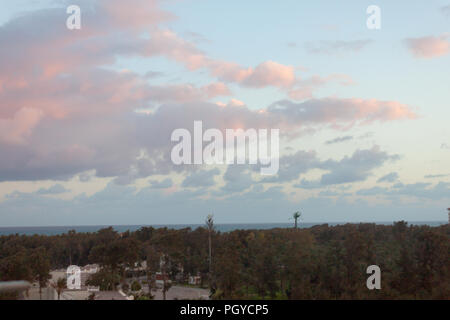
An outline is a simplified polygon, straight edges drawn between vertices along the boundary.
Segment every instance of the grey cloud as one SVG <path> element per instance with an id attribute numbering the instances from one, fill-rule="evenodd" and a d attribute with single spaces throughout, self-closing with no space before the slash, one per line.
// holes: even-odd
<path id="1" fill-rule="evenodd" d="M 348 128 L 348 119 L 353 119 L 353 123 L 370 123 L 376 121 L 385 121 L 397 118 L 407 118 L 414 119 L 416 116 L 407 106 L 390 101 L 383 101 L 354 99 L 324 98 L 322 99 L 312 99 L 302 102 L 297 103 L 286 99 L 274 102 L 266 110 L 273 116 L 278 116 L 288 123 L 300 123 L 304 125 L 311 125 L 330 124 L 331 127 L 341 129 Z M 378 111 L 374 113 L 374 106 Z M 341 125 L 346 122 L 346 125 Z"/>
<path id="2" fill-rule="evenodd" d="M 388 161 L 398 160 L 399 155 L 392 155 L 380 150 L 379 146 L 375 146 L 371 149 L 362 150 L 358 149 L 350 156 L 346 156 L 340 160 L 328 159 L 330 160 L 321 161 L 314 152 L 310 152 L 300 151 L 293 155 L 284 156 L 280 158 L 280 167 L 278 175 L 270 177 L 264 178 L 262 182 L 283 182 L 296 180 L 300 174 L 305 173 L 312 169 L 321 169 L 329 172 L 322 175 L 318 181 L 308 181 L 304 179 L 299 184 L 295 184 L 295 187 L 309 189 L 323 186 L 356 182 L 365 180 L 371 175 L 373 170 L 383 165 Z"/>
<path id="3" fill-rule="evenodd" d="M 323 187 L 319 180 L 310 180 L 302 179 L 300 182 L 300 183 L 294 185 L 294 187 L 298 188 L 307 189 L 318 189 Z"/>
<path id="4" fill-rule="evenodd" d="M 433 175 L 425 175 L 424 178 L 429 179 L 438 178 L 442 178 L 450 176 L 450 174 L 437 174 Z"/>
<path id="5" fill-rule="evenodd" d="M 305 47 L 308 52 L 314 54 L 335 54 L 343 52 L 358 52 L 364 48 L 373 41 L 369 39 L 362 39 L 364 40 L 342 41 L 322 41 L 317 44 L 309 42 L 305 44 Z"/>
<path id="6" fill-rule="evenodd" d="M 392 172 L 382 177 L 377 180 L 377 183 L 386 182 L 394 182 L 399 179 L 398 173 L 394 172 Z"/>
<path id="7" fill-rule="evenodd" d="M 185 36 L 186 34 L 187 38 L 189 38 L 195 43 L 210 43 L 211 41 L 205 37 L 203 35 L 196 32 L 188 31 L 189 32 L 185 32 Z"/>
<path id="8" fill-rule="evenodd" d="M 48 188 L 42 188 L 37 191 L 36 194 L 42 195 L 57 194 L 65 193 L 70 191 L 60 184 L 56 184 Z"/>
<path id="9" fill-rule="evenodd" d="M 444 6 L 440 8 L 441 11 L 447 18 L 450 17 L 450 5 L 446 5 L 448 6 Z"/>
<path id="10" fill-rule="evenodd" d="M 341 197 L 349 195 L 350 194 L 347 194 L 340 192 L 329 190 L 326 190 L 319 192 L 319 196 L 328 197 L 333 197 L 337 196 Z"/>
<path id="11" fill-rule="evenodd" d="M 251 171 L 249 166 L 243 165 L 228 165 L 227 169 L 223 177 L 225 184 L 221 189 L 221 193 L 226 194 L 238 192 L 242 192 L 252 186 L 255 182 L 252 178 Z"/>
<path id="12" fill-rule="evenodd" d="M 375 187 L 368 189 L 362 189 L 357 192 L 358 195 L 372 196 L 375 195 L 383 195 L 391 198 L 397 196 L 409 196 L 417 198 L 423 198 L 435 200 L 446 199 L 450 199 L 450 183 L 444 182 L 440 182 L 434 186 L 430 183 L 417 182 L 419 183 L 407 184 L 399 183 L 390 188 Z"/>
<path id="13" fill-rule="evenodd" d="M 305 173 L 312 169 L 320 166 L 320 161 L 318 160 L 316 152 L 312 151 L 298 151 L 294 154 L 288 155 L 280 157 L 279 166 L 279 170 L 277 175 L 266 177 L 261 181 L 266 182 L 272 182 L 279 183 L 283 182 L 296 180 L 300 174 Z"/>
<path id="14" fill-rule="evenodd" d="M 217 168 L 213 168 L 215 169 L 207 170 L 200 170 L 192 173 L 188 176 L 186 177 L 182 183 L 182 187 L 209 187 L 215 185 L 214 177 L 220 174 L 220 170 Z"/>
<path id="15" fill-rule="evenodd" d="M 62 225 L 85 225 L 164 224 L 203 223 L 205 216 L 213 211 L 217 223 L 247 223 L 255 220 L 261 223 L 288 222 L 292 212 L 297 211 L 300 205 L 303 210 L 305 220 L 309 222 L 325 222 L 394 221 L 405 220 L 409 221 L 432 220 L 446 220 L 446 212 L 440 203 L 415 204 L 411 205 L 405 203 L 370 205 L 363 199 L 359 201 L 348 201 L 344 198 L 314 197 L 297 202 L 289 201 L 279 186 L 265 190 L 261 186 L 255 187 L 243 194 L 236 194 L 219 201 L 215 198 L 199 199 L 198 197 L 204 194 L 204 190 L 178 192 L 166 194 L 156 189 L 146 188 L 137 193 L 135 188 L 110 184 L 103 190 L 91 196 L 80 196 L 72 200 L 64 200 L 33 194 L 17 193 L 15 197 L 10 197 L 0 203 L 0 222 L 1 226 Z"/>
<path id="16" fill-rule="evenodd" d="M 334 144 L 342 142 L 348 141 L 353 139 L 353 136 L 344 136 L 342 137 L 338 137 L 334 139 L 326 141 L 325 144 L 331 145 L 329 144 Z"/>
<path id="17" fill-rule="evenodd" d="M 370 176 L 373 169 L 380 167 L 387 161 L 392 160 L 396 160 L 400 157 L 396 155 L 390 155 L 383 151 L 381 151 L 379 147 L 376 146 L 371 149 L 365 150 L 358 150 L 350 157 L 346 156 L 341 161 L 329 160 L 320 165 L 322 169 L 331 170 L 329 173 L 324 174 L 321 178 L 321 183 L 324 185 L 349 183 L 353 182 L 364 181 Z"/>
<path id="18" fill-rule="evenodd" d="M 387 189 L 386 188 L 378 187 L 373 187 L 371 188 L 358 190 L 356 193 L 358 195 L 365 196 L 369 196 L 386 194 Z"/>
<path id="19" fill-rule="evenodd" d="M 370 138 L 374 136 L 374 133 L 372 132 L 368 132 L 358 137 L 358 139 L 365 139 Z"/>
<path id="20" fill-rule="evenodd" d="M 149 71 L 145 73 L 144 77 L 147 78 L 155 78 L 163 76 L 164 74 L 163 72 L 153 71 Z"/>
<path id="21" fill-rule="evenodd" d="M 150 187 L 154 189 L 164 189 L 169 188 L 173 186 L 173 182 L 172 179 L 168 178 L 165 179 L 161 181 L 154 181 L 156 180 L 149 181 L 150 183 Z"/>

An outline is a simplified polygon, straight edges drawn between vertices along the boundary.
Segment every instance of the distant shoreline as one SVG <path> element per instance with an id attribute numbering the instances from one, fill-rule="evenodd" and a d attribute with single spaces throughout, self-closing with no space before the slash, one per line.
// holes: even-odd
<path id="1" fill-rule="evenodd" d="M 139 225 L 89 225 L 67 226 L 22 226 L 0 227 L 0 236 L 15 234 L 26 235 L 53 235 L 64 234 L 71 230 L 74 230 L 78 233 L 92 233 L 104 228 L 113 227 L 117 232 L 135 231 L 143 227 L 178 229 L 188 228 L 195 229 L 204 226 L 204 224 L 156 224 L 150 225 L 143 224 Z M 293 223 L 226 223 L 215 225 L 216 230 L 222 232 L 227 232 L 235 230 L 247 230 L 251 229 L 260 230 L 278 228 L 288 228 L 293 227 Z M 394 221 L 381 221 L 379 222 L 304 222 L 299 224 L 299 228 L 307 228 L 319 225 L 327 224 L 331 226 L 349 224 L 366 224 L 390 225 L 394 223 Z M 438 226 L 447 224 L 447 221 L 407 221 L 409 225 L 421 225 Z"/>

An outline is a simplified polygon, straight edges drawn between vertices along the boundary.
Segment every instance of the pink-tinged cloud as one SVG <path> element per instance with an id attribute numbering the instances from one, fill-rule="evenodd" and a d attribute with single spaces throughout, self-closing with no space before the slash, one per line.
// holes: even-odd
<path id="1" fill-rule="evenodd" d="M 259 88 L 264 87 L 271 86 L 283 88 L 290 87 L 296 80 L 294 67 L 285 65 L 272 61 L 267 61 L 260 64 L 254 68 L 250 67 L 244 67 L 232 62 L 216 60 L 207 56 L 192 44 L 178 37 L 174 32 L 166 30 L 157 30 L 151 33 L 151 41 L 147 43 L 143 54 L 148 56 L 157 55 L 162 55 L 181 63 L 189 70 L 195 70 L 204 68 L 209 70 L 210 74 L 226 82 L 234 82 L 246 86 Z"/>
<path id="2" fill-rule="evenodd" d="M 160 0 L 129 0 L 125 5 L 123 0 L 99 0 L 97 11 L 103 11 L 108 18 L 108 20 L 113 26 L 127 29 L 131 28 L 136 29 L 141 29 L 149 26 L 150 25 L 155 25 L 175 19 L 175 16 L 169 12 L 165 11 L 160 8 Z"/>
<path id="3" fill-rule="evenodd" d="M 388 121 L 406 119 L 413 119 L 417 117 L 410 107 L 395 101 L 382 101 L 374 99 L 367 100 L 355 98 L 344 99 L 336 98 L 326 98 L 322 99 L 313 99 L 298 103 L 287 100 L 282 100 L 274 103 L 268 107 L 268 112 L 274 115 L 282 115 L 285 120 L 289 124 L 301 123 L 305 125 L 327 124 L 337 129 L 347 129 L 356 124 L 368 124 L 377 121 Z"/>
<path id="4" fill-rule="evenodd" d="M 181 103 L 197 101 L 205 101 L 218 96 L 228 96 L 232 93 L 224 83 L 213 83 L 202 87 L 198 87 L 188 84 L 157 86 L 150 86 L 146 88 L 145 97 L 147 100 L 157 102 L 181 102 Z"/>
<path id="5" fill-rule="evenodd" d="M 101 10 L 109 1 L 96 1 L 93 11 L 83 11 L 83 22 L 90 27 L 74 32 L 58 27 L 67 17 L 64 10 L 52 9 L 26 14 L 0 27 L 0 151 L 0 181 L 19 180 L 62 179 L 89 170 L 95 170 L 97 176 L 106 177 L 124 176 L 132 172 L 141 177 L 183 169 L 173 167 L 169 157 L 171 132 L 177 128 L 191 128 L 194 120 L 202 119 L 207 127 L 223 129 L 228 128 L 278 128 L 290 134 L 322 126 L 330 126 L 340 129 L 376 121 L 386 121 L 413 118 L 414 114 L 408 106 L 395 102 L 354 99 L 311 99 L 300 103 L 284 100 L 258 110 L 251 109 L 235 99 L 223 107 L 208 101 L 212 98 L 231 95 L 228 84 L 259 88 L 273 86 L 287 91 L 307 87 L 314 89 L 330 81 L 348 81 L 342 77 L 315 77 L 301 81 L 295 76 L 294 68 L 272 61 L 267 61 L 248 67 L 232 62 L 212 59 L 191 43 L 184 40 L 171 31 L 162 30 L 158 23 L 169 17 L 154 5 L 149 7 L 158 18 L 146 20 L 137 6 L 141 0 L 125 1 L 115 0 L 111 10 Z M 205 70 L 215 79 L 201 87 L 190 84 L 155 84 L 147 77 L 135 73 L 113 70 L 117 57 L 150 57 L 161 56 L 184 65 L 189 70 Z M 147 115 L 134 112 L 143 109 L 153 109 Z M 127 20 L 134 20 L 127 29 L 123 27 Z M 146 31 L 149 37 L 140 37 Z"/>
<path id="6" fill-rule="evenodd" d="M 294 136 L 310 130 L 315 130 L 325 126 L 336 129 L 344 130 L 357 125 L 363 125 L 378 121 L 386 121 L 413 118 L 414 114 L 407 107 L 399 103 L 374 100 L 346 99 L 330 99 L 310 100 L 300 103 L 281 101 L 263 109 L 253 110 L 242 104 L 233 101 L 225 106 L 205 102 L 177 103 L 164 104 L 147 115 L 134 113 L 132 110 L 140 108 L 142 101 L 132 99 L 121 102 L 122 106 L 114 113 L 105 111 L 103 114 L 85 113 L 59 119 L 45 118 L 35 126 L 31 134 L 21 131 L 17 136 L 27 138 L 21 143 L 13 143 L 5 131 L 0 142 L 2 156 L 0 160 L 0 181 L 17 180 L 63 179 L 87 170 L 95 170 L 97 176 L 108 177 L 131 175 L 135 178 L 192 169 L 173 166 L 170 160 L 170 137 L 173 130 L 179 128 L 191 129 L 195 120 L 202 119 L 205 128 L 216 128 L 223 130 L 230 128 L 279 128 L 282 135 Z M 84 97 L 84 101 L 93 109 L 97 105 L 109 106 L 108 95 L 101 96 L 89 95 Z M 80 95 L 77 91 L 67 95 L 65 109 Z M 118 87 L 109 87 L 112 95 Z"/>
<path id="7" fill-rule="evenodd" d="M 430 36 L 418 38 L 414 38 L 406 39 L 406 43 L 408 47 L 414 56 L 418 58 L 432 58 L 442 56 L 448 54 L 450 51 L 450 47 L 449 34 L 445 34 L 437 37 Z"/>
<path id="8" fill-rule="evenodd" d="M 286 66 L 272 61 L 268 61 L 263 63 L 262 63 L 255 68 L 254 71 L 249 74 L 247 78 L 245 78 L 244 83 L 249 86 L 258 88 L 268 86 L 285 87 L 289 87 L 295 82 L 295 78 L 294 67 L 290 66 Z"/>
<path id="9" fill-rule="evenodd" d="M 31 134 L 32 130 L 38 123 L 42 117 L 42 111 L 38 109 L 22 108 L 14 114 L 12 118 L 0 118 L 0 143 L 11 144 L 23 144 L 26 138 Z"/>
<path id="10" fill-rule="evenodd" d="M 288 92 L 289 98 L 293 99 L 294 100 L 304 100 L 309 99 L 313 97 L 313 89 L 310 87 L 300 87 L 302 88 L 293 89 Z"/>
<path id="11" fill-rule="evenodd" d="M 335 82 L 342 86 L 347 86 L 355 84 L 353 80 L 350 76 L 343 74 L 332 74 L 327 76 L 323 77 L 315 75 L 309 78 L 297 80 L 292 88 L 288 92 L 289 98 L 295 100 L 300 101 L 313 98 L 313 94 L 314 90 L 324 86 L 329 83 Z"/>

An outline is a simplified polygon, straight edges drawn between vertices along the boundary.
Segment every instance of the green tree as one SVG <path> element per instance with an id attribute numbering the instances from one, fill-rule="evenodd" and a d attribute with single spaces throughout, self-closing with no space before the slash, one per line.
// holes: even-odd
<path id="1" fill-rule="evenodd" d="M 119 273 L 115 273 L 111 271 L 111 269 L 102 268 L 96 273 L 92 274 L 86 282 L 87 285 L 93 286 L 97 286 L 99 287 L 101 291 L 107 291 L 116 290 L 117 285 L 120 283 L 121 276 Z"/>
<path id="2" fill-rule="evenodd" d="M 141 284 L 137 281 L 135 279 L 131 285 L 131 290 L 134 291 L 140 291 L 142 288 Z"/>
<path id="3" fill-rule="evenodd" d="M 149 245 L 146 250 L 146 273 L 147 283 L 149 295 L 152 295 L 152 290 L 156 287 L 155 284 L 155 279 L 156 273 L 159 269 L 159 265 L 160 261 L 158 254 L 153 245 Z"/>
<path id="4" fill-rule="evenodd" d="M 60 300 L 60 296 L 64 289 L 68 288 L 66 284 L 67 282 L 65 278 L 58 278 L 57 283 L 53 285 L 57 292 L 58 300 Z"/>
<path id="5" fill-rule="evenodd" d="M 39 289 L 40 299 L 42 299 L 42 288 L 46 287 L 49 279 L 51 278 L 50 271 L 50 260 L 44 247 L 40 247 L 32 251 L 30 258 L 31 267 L 35 280 L 38 281 Z"/>
<path id="6" fill-rule="evenodd" d="M 171 282 L 167 281 L 168 275 L 167 270 L 171 269 L 170 268 L 170 256 L 166 254 L 163 254 L 161 257 L 161 261 L 160 266 L 163 279 L 163 285 L 162 290 L 163 296 L 163 300 L 166 300 L 166 294 L 168 290 L 169 290 L 171 286 Z"/>

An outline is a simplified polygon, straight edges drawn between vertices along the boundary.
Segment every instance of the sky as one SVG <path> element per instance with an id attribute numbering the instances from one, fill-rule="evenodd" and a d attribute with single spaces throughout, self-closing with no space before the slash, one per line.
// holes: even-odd
<path id="1" fill-rule="evenodd" d="M 450 203 L 450 19 L 450 3 L 446 1 L 287 1 L 135 0 L 20 0 L 14 1 L 0 0 L 0 226 L 164 224 L 202 223 L 208 214 L 213 214 L 217 223 L 287 222 L 294 211 L 302 211 L 304 222 L 445 221 Z M 190 128 L 201 119 L 205 128 L 230 129 L 280 129 L 279 172 L 272 176 L 262 176 L 257 165 L 176 165 L 171 160 L 171 133 L 178 128 Z M 78 5 L 81 11 L 81 29 L 69 30 L 66 25 L 69 5 Z M 366 11 L 371 4 L 380 8 L 380 29 L 369 29 L 366 22 L 370 15 Z"/>

